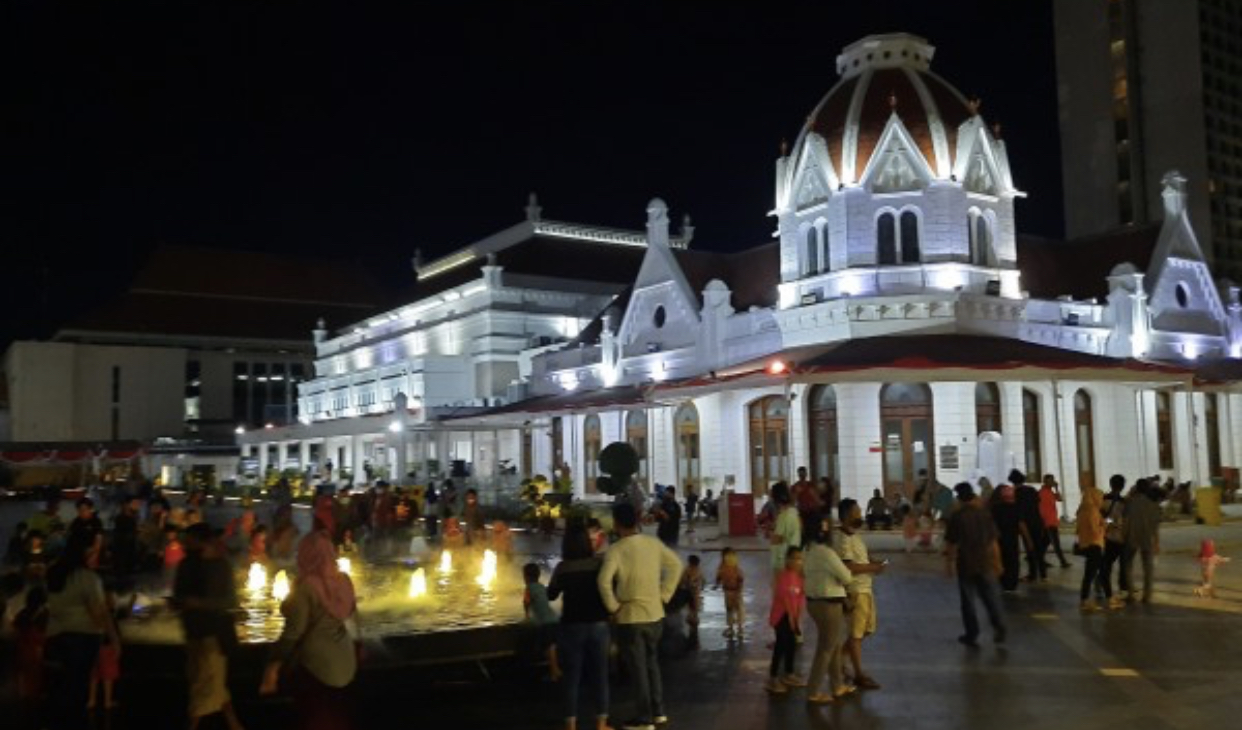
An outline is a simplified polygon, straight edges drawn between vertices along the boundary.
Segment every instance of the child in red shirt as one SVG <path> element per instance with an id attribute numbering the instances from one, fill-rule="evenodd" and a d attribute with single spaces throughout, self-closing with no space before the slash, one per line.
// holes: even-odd
<path id="1" fill-rule="evenodd" d="M 716 575 L 715 583 L 717 588 L 722 588 L 724 592 L 726 612 L 726 621 L 727 627 L 724 632 L 724 637 L 731 638 L 735 636 L 739 639 L 743 638 L 744 610 L 742 598 L 742 592 L 744 577 L 740 567 L 738 557 L 733 548 L 727 547 L 722 551 L 721 562 Z"/>
<path id="2" fill-rule="evenodd" d="M 797 644 L 801 634 L 800 620 L 805 598 L 802 571 L 802 552 L 798 546 L 790 546 L 787 551 L 784 569 L 777 575 L 769 621 L 777 633 L 770 668 L 770 678 L 766 689 L 775 695 L 787 692 L 789 687 L 805 687 L 808 682 L 793 673 Z M 779 674 L 783 666 L 784 675 Z"/>

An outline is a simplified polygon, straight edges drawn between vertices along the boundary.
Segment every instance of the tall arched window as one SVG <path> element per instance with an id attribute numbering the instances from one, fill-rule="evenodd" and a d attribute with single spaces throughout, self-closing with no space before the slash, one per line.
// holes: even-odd
<path id="1" fill-rule="evenodd" d="M 995 266 L 995 258 L 992 243 L 992 234 L 990 222 L 986 216 L 981 214 L 975 217 L 975 243 L 977 251 L 973 262 L 981 266 Z"/>
<path id="2" fill-rule="evenodd" d="M 933 404 L 931 389 L 924 383 L 894 383 L 883 386 L 880 395 L 880 409 L 884 455 L 883 470 L 885 487 L 888 492 L 900 491 L 911 497 L 920 471 L 926 470 L 929 477 L 934 477 L 933 432 Z"/>
<path id="3" fill-rule="evenodd" d="M 811 478 L 817 483 L 824 477 L 831 478 L 834 484 L 840 484 L 837 402 L 834 388 L 830 385 L 817 385 L 810 389 L 807 399 L 808 403 L 808 421 L 810 430 Z"/>
<path id="4" fill-rule="evenodd" d="M 1041 443 L 1041 426 L 1039 402 L 1039 396 L 1031 390 L 1023 389 L 1022 394 L 1024 431 L 1025 468 L 1027 473 L 1033 475 L 1039 475 L 1043 473 L 1043 465 Z"/>
<path id="5" fill-rule="evenodd" d="M 1222 475 L 1219 422 L 1218 418 L 1217 395 L 1209 392 L 1205 397 L 1204 407 L 1205 415 L 1205 436 L 1207 443 L 1208 467 L 1208 476 L 1215 479 Z"/>
<path id="6" fill-rule="evenodd" d="M 1174 455 L 1171 396 L 1168 392 L 1158 391 L 1154 394 L 1156 398 L 1156 428 L 1159 468 L 1163 470 L 1170 470 L 1174 468 Z"/>
<path id="7" fill-rule="evenodd" d="M 599 416 L 594 414 L 586 416 L 583 427 L 584 487 L 586 493 L 598 493 L 597 480 L 599 473 L 599 455 L 602 448 L 602 434 Z"/>
<path id="8" fill-rule="evenodd" d="M 894 215 L 886 212 L 879 216 L 877 223 L 878 264 L 883 265 L 898 264 L 896 232 L 896 223 Z"/>
<path id="9" fill-rule="evenodd" d="M 919 235 L 919 223 L 917 214 L 908 210 L 901 214 L 901 263 L 918 263 L 921 259 Z"/>
<path id="10" fill-rule="evenodd" d="M 812 275 L 819 272 L 819 259 L 818 261 L 819 250 L 818 229 L 813 225 L 806 230 L 805 255 L 805 274 Z"/>
<path id="11" fill-rule="evenodd" d="M 648 430 L 646 412 L 642 410 L 633 410 L 626 415 L 626 440 L 637 454 L 639 462 L 639 469 L 636 477 L 641 485 L 648 486 L 649 469 L 648 452 Z"/>
<path id="12" fill-rule="evenodd" d="M 1093 422 L 1092 398 L 1085 390 L 1079 389 L 1074 396 L 1074 413 L 1076 450 L 1078 463 L 1079 487 L 1083 488 L 1096 486 L 1094 457 Z"/>
<path id="13" fill-rule="evenodd" d="M 990 431 L 1001 432 L 1002 428 L 1000 394 L 998 386 L 994 383 L 988 382 L 981 382 L 976 385 L 975 394 L 976 429 L 978 434 Z"/>
<path id="14" fill-rule="evenodd" d="M 775 482 L 789 479 L 788 458 L 788 403 L 783 396 L 772 395 L 751 402 L 748 408 L 750 441 L 752 491 L 758 496 L 766 494 L 769 486 Z"/>
<path id="15" fill-rule="evenodd" d="M 693 403 L 686 403 L 676 410 L 674 417 L 674 427 L 676 439 L 677 492 L 684 495 L 687 484 L 692 484 L 697 489 L 699 485 L 701 473 L 699 435 L 699 415 Z"/>

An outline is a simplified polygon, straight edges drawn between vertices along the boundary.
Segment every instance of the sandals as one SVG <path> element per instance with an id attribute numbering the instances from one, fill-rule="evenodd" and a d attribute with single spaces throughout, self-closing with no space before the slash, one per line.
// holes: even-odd
<path id="1" fill-rule="evenodd" d="M 834 698 L 832 695 L 821 693 L 815 693 L 808 696 L 806 700 L 808 704 L 830 704 L 834 702 Z"/>

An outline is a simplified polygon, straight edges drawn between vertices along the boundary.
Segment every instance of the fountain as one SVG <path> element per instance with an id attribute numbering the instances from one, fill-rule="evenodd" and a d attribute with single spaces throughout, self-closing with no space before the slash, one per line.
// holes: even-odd
<path id="1" fill-rule="evenodd" d="M 440 574 L 447 574 L 452 572 L 452 554 L 450 550 L 446 549 L 442 551 L 439 567 Z"/>
<path id="2" fill-rule="evenodd" d="M 255 562 L 250 565 L 246 586 L 248 592 L 252 595 L 259 595 L 265 590 L 267 582 L 267 573 L 265 568 L 261 563 Z"/>
<path id="3" fill-rule="evenodd" d="M 484 551 L 480 573 L 475 581 L 485 590 L 490 589 L 495 582 L 497 577 L 497 557 L 494 551 L 489 549 Z"/>
<path id="4" fill-rule="evenodd" d="M 350 558 L 346 557 L 339 557 L 337 560 L 337 567 L 340 572 L 348 576 L 352 574 L 352 563 Z"/>
<path id="5" fill-rule="evenodd" d="M 272 598 L 279 602 L 283 602 L 290 592 L 290 585 L 286 570 L 280 570 L 276 575 L 272 584 Z"/>
<path id="6" fill-rule="evenodd" d="M 420 567 L 411 574 L 409 591 L 408 594 L 410 599 L 424 598 L 427 594 L 427 584 L 425 570 Z"/>

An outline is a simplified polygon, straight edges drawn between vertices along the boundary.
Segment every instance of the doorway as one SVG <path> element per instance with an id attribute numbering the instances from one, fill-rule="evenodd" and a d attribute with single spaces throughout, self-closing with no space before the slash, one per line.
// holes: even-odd
<path id="1" fill-rule="evenodd" d="M 929 386 L 921 383 L 894 383 L 883 386 L 880 396 L 883 460 L 883 475 L 886 494 L 900 492 L 912 497 L 918 478 L 919 472 L 925 470 L 930 479 L 935 477 L 934 456 L 932 452 L 934 442 L 932 425 L 933 411 L 932 396 Z"/>

